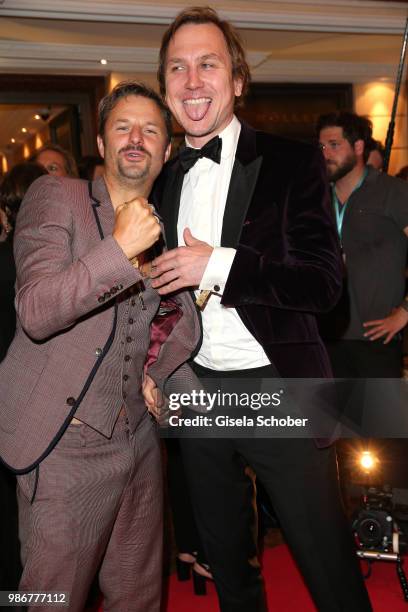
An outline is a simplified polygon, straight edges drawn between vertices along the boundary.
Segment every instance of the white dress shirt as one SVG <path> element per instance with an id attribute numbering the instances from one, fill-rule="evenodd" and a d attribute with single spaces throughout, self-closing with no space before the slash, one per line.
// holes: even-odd
<path id="1" fill-rule="evenodd" d="M 219 135 L 222 141 L 221 163 L 218 164 L 206 158 L 200 158 L 185 176 L 182 188 L 178 221 L 178 245 L 184 245 L 183 232 L 187 226 L 195 237 L 211 245 L 214 249 L 203 276 L 199 289 L 210 289 L 212 292 L 202 312 L 203 330 L 203 342 L 195 361 L 204 367 L 215 370 L 236 370 L 262 367 L 270 363 L 263 349 L 247 329 L 234 308 L 221 305 L 221 299 L 236 250 L 232 248 L 220 247 L 224 212 L 241 126 L 235 115 L 231 122 Z M 217 286 L 216 294 L 213 290 Z"/>

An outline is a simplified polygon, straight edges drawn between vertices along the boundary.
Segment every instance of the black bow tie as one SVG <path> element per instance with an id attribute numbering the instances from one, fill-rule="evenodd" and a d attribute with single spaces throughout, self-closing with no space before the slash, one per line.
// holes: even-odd
<path id="1" fill-rule="evenodd" d="M 189 171 L 194 165 L 198 159 L 206 157 L 219 164 L 221 159 L 222 140 L 218 135 L 208 142 L 200 149 L 196 149 L 189 147 L 184 148 L 179 154 L 180 163 L 185 173 Z"/>

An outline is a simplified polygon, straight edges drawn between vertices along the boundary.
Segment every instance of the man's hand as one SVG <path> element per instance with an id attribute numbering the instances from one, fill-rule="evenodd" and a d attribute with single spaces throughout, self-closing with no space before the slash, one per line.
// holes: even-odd
<path id="1" fill-rule="evenodd" d="M 156 395 L 157 387 L 155 382 L 145 373 L 142 385 L 142 392 L 145 403 L 148 410 L 150 412 L 154 410 L 156 403 Z"/>
<path id="2" fill-rule="evenodd" d="M 152 286 L 157 289 L 160 295 L 164 295 L 185 287 L 199 287 L 205 270 L 213 250 L 210 245 L 193 237 L 188 227 L 183 231 L 183 236 L 186 246 L 182 246 L 169 251 L 161 255 L 152 262 L 151 279 L 152 277 Z"/>
<path id="3" fill-rule="evenodd" d="M 408 322 L 408 312 L 400 307 L 393 310 L 392 314 L 383 319 L 370 321 L 363 323 L 363 328 L 371 328 L 363 335 L 373 341 L 382 337 L 385 336 L 384 344 L 388 344 L 397 333 L 402 329 L 403 329 Z"/>
<path id="4" fill-rule="evenodd" d="M 144 197 L 137 197 L 129 202 L 118 206 L 115 211 L 115 223 L 113 232 L 113 236 L 128 258 L 132 259 L 149 248 L 159 239 L 161 231 L 160 225 L 156 217 L 154 216 L 152 208 Z"/>
<path id="5" fill-rule="evenodd" d="M 142 392 L 148 412 L 154 416 L 154 417 L 160 424 L 163 419 L 167 418 L 168 412 L 167 410 L 164 410 L 165 403 L 163 400 L 163 396 L 161 392 L 156 385 L 152 378 L 150 378 L 146 373 L 142 384 Z"/>

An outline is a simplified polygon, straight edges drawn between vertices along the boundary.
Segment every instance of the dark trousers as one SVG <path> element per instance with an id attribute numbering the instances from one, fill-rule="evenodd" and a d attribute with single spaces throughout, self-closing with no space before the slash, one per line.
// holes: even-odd
<path id="1" fill-rule="evenodd" d="M 202 563 L 206 562 L 197 528 L 191 503 L 191 497 L 183 463 L 179 440 L 175 439 L 167 439 L 165 443 L 167 454 L 167 484 L 172 515 L 175 539 L 178 553 L 187 553 L 191 554 L 196 553 L 198 561 Z"/>
<path id="2" fill-rule="evenodd" d="M 222 612 L 265 612 L 266 606 L 256 547 L 256 516 L 253 504 L 253 487 L 243 470 L 243 460 L 252 467 L 270 497 L 286 539 L 299 566 L 319 612 L 369 612 L 371 608 L 355 554 L 353 539 L 340 501 L 335 452 L 333 448 L 318 449 L 310 439 L 182 439 L 181 444 L 186 472 L 191 491 L 194 510 L 203 545 L 214 577 Z M 214 374 L 198 367 L 197 372 L 203 379 Z M 236 378 L 246 373 L 234 372 Z"/>
<path id="3" fill-rule="evenodd" d="M 20 552 L 20 548 L 18 536 L 18 515 L 16 493 L 16 477 L 8 470 L 4 466 L 0 465 L 0 490 L 1 510 L 2 518 L 0 522 L 0 590 L 17 591 L 21 573 Z"/>
<path id="4" fill-rule="evenodd" d="M 328 341 L 325 343 L 331 361 L 333 372 L 335 378 L 398 378 L 401 376 L 402 364 L 402 343 L 398 340 L 394 340 L 385 346 L 381 340 L 377 341 L 340 340 L 338 341 Z"/>

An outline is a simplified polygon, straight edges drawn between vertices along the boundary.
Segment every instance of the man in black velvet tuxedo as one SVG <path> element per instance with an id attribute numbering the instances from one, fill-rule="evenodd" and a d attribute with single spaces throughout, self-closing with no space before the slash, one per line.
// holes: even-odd
<path id="1" fill-rule="evenodd" d="M 339 295 L 341 283 L 340 261 L 336 235 L 330 215 L 324 162 L 317 148 L 261 133 L 238 121 L 234 113 L 235 101 L 244 95 L 250 75 L 238 34 L 211 9 L 199 7 L 183 11 L 165 33 L 160 54 L 159 79 L 163 96 L 186 133 L 187 149 L 167 165 L 158 189 L 162 201 L 161 210 L 166 226 L 169 251 L 153 261 L 152 283 L 162 295 L 187 287 L 210 292 L 202 312 L 203 341 L 192 365 L 199 377 L 327 377 L 332 373 L 317 329 L 314 315 L 333 307 Z M 263 612 L 266 607 L 253 533 L 252 484 L 244 474 L 243 463 L 250 464 L 269 494 L 284 533 L 320 612 L 367 611 L 371 608 L 354 553 L 351 535 L 340 503 L 334 448 L 318 448 L 311 439 L 182 439 L 181 444 L 198 527 L 217 588 L 222 612 Z"/>

